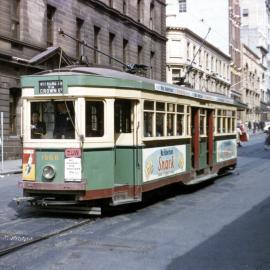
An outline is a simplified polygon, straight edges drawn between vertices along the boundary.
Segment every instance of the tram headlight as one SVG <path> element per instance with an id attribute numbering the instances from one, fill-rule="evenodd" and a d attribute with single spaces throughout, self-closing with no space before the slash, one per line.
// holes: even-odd
<path id="1" fill-rule="evenodd" d="M 54 167 L 53 167 L 49 165 L 48 165 L 43 168 L 43 172 L 42 174 L 44 178 L 48 180 L 52 180 L 55 175 L 55 171 Z"/>

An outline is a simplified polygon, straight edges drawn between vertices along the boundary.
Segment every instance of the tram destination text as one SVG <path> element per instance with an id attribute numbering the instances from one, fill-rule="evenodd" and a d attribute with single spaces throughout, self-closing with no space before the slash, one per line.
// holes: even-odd
<path id="1" fill-rule="evenodd" d="M 63 92 L 63 81 L 61 80 L 52 80 L 48 81 L 39 81 L 39 93 L 42 94 L 62 94 Z"/>

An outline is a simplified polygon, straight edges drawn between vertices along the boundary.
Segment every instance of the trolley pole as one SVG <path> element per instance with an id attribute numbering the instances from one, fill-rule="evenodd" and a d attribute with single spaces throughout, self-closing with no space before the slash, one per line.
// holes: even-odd
<path id="1" fill-rule="evenodd" d="M 4 127 L 3 122 L 3 112 L 1 112 L 1 169 L 2 173 L 4 168 L 3 167 L 4 155 L 3 157 L 4 153 L 4 140 L 3 125 Z"/>

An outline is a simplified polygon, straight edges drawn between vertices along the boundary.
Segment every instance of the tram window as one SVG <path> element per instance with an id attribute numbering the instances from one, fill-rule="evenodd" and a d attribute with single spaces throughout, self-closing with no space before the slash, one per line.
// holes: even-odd
<path id="1" fill-rule="evenodd" d="M 127 100 L 117 100 L 115 103 L 115 132 L 120 133 L 130 133 L 131 131 L 131 101 Z"/>
<path id="2" fill-rule="evenodd" d="M 221 133 L 221 122 L 222 118 L 218 117 L 217 122 L 217 132 L 220 133 Z"/>
<path id="3" fill-rule="evenodd" d="M 74 105 L 72 101 L 50 101 L 46 102 L 31 102 L 31 117 L 30 121 L 31 133 L 31 138 L 34 139 L 72 139 L 75 137 L 74 118 Z"/>
<path id="4" fill-rule="evenodd" d="M 175 110 L 175 105 L 174 104 L 168 103 L 167 106 L 167 112 L 174 112 Z"/>
<path id="5" fill-rule="evenodd" d="M 177 105 L 177 112 L 181 112 L 184 113 L 184 105 Z"/>
<path id="6" fill-rule="evenodd" d="M 200 134 L 202 135 L 206 134 L 206 111 L 205 109 L 201 109 L 200 112 Z"/>
<path id="7" fill-rule="evenodd" d="M 173 114 L 169 113 L 168 115 L 167 113 L 167 136 L 173 136 L 174 134 L 174 126 L 175 118 L 175 114 Z"/>
<path id="8" fill-rule="evenodd" d="M 152 137 L 153 135 L 153 119 L 154 113 L 152 112 L 144 112 L 144 136 L 147 137 Z"/>
<path id="9" fill-rule="evenodd" d="M 144 110 L 154 110 L 154 102 L 152 101 L 144 101 Z"/>
<path id="10" fill-rule="evenodd" d="M 222 132 L 225 133 L 226 133 L 226 119 L 224 116 L 223 121 Z"/>
<path id="11" fill-rule="evenodd" d="M 153 122 L 154 116 L 154 101 L 144 101 L 144 137 L 150 137 L 154 136 L 153 130 L 153 126 L 154 120 Z"/>
<path id="12" fill-rule="evenodd" d="M 177 122 L 176 133 L 179 137 L 179 135 L 183 135 L 183 124 L 184 116 L 180 114 L 178 114 L 177 117 Z"/>
<path id="13" fill-rule="evenodd" d="M 190 123 L 191 119 L 190 121 L 191 116 L 190 118 L 190 112 L 191 108 L 189 106 L 186 108 L 187 110 L 186 116 L 187 114 L 186 123 L 186 135 L 190 135 Z"/>
<path id="14" fill-rule="evenodd" d="M 231 123 L 232 119 L 230 118 L 228 118 L 227 121 L 228 127 L 228 131 L 227 129 L 228 133 L 230 133 L 232 132 Z"/>
<path id="15" fill-rule="evenodd" d="M 165 103 L 157 102 L 156 105 L 156 110 L 159 111 L 165 111 Z"/>
<path id="16" fill-rule="evenodd" d="M 86 137 L 102 137 L 104 134 L 104 103 L 101 101 L 86 101 L 86 114 L 85 118 L 86 132 Z"/>
<path id="17" fill-rule="evenodd" d="M 164 118 L 165 114 L 163 113 L 156 113 L 156 136 L 164 136 Z"/>

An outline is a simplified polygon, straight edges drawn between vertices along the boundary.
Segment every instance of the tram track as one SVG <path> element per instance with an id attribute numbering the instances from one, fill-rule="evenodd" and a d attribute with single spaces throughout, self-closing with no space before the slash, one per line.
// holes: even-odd
<path id="1" fill-rule="evenodd" d="M 31 236 L 31 234 L 17 234 L 13 232 L 1 232 L 0 230 L 0 257 L 16 251 L 24 247 L 29 246 L 34 244 L 48 239 L 61 234 L 67 232 L 95 221 L 97 219 L 95 218 L 90 218 L 92 219 L 87 219 L 80 221 L 76 223 L 46 234 L 39 236 Z"/>

